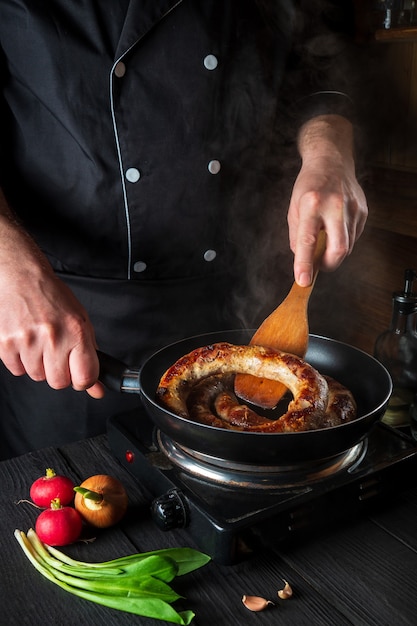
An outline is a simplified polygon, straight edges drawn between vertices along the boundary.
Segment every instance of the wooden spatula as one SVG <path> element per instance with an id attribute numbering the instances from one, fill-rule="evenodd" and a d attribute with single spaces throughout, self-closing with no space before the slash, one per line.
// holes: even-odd
<path id="1" fill-rule="evenodd" d="M 307 311 L 309 298 L 315 283 L 321 259 L 326 247 L 326 235 L 324 230 L 319 233 L 314 260 L 314 272 L 312 284 L 307 287 L 301 287 L 295 282 L 286 298 L 264 321 L 251 339 L 250 344 L 274 348 L 303 357 L 307 351 L 309 330 Z M 235 392 L 241 399 L 266 409 L 271 409 L 275 407 L 286 391 L 286 387 L 282 383 L 239 373 L 235 379 Z"/>

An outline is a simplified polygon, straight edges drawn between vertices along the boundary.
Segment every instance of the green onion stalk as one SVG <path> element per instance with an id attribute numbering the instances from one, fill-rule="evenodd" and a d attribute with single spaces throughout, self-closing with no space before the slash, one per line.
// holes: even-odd
<path id="1" fill-rule="evenodd" d="M 30 528 L 27 534 L 17 529 L 14 534 L 26 556 L 35 568 L 46 578 L 63 589 L 84 599 L 118 610 L 186 626 L 190 624 L 195 614 L 190 610 L 178 612 L 170 605 L 181 597 L 168 585 L 174 578 L 191 572 L 203 566 L 210 560 L 209 556 L 190 548 L 175 548 L 135 554 L 101 563 L 91 563 L 74 560 L 61 551 L 42 543 L 34 530 Z"/>

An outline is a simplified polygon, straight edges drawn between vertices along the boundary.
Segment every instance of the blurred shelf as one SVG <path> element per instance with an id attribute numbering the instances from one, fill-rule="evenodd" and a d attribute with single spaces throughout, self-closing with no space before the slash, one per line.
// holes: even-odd
<path id="1" fill-rule="evenodd" d="M 379 42 L 396 43 L 404 42 L 417 41 L 417 24 L 416 26 L 402 27 L 396 27 L 388 29 L 379 29 L 375 31 L 374 36 L 375 40 Z"/>

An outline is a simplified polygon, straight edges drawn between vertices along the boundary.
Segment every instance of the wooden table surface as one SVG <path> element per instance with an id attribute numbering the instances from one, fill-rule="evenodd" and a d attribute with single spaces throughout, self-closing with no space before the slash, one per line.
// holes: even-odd
<path id="1" fill-rule="evenodd" d="M 191 609 L 197 614 L 193 622 L 197 626 L 227 625 L 338 626 L 396 626 L 417 624 L 417 471 L 415 487 L 399 489 L 396 498 L 355 519 L 342 521 L 311 536 L 262 551 L 242 563 L 231 566 L 221 566 L 212 562 L 196 572 L 175 580 L 171 585 L 187 599 L 176 605 L 178 609 Z M 128 625 L 156 625 L 167 623 L 105 608 L 70 595 L 44 578 L 32 567 L 13 536 L 15 528 L 26 531 L 34 524 L 38 511 L 22 500 L 28 499 L 30 483 L 50 467 L 69 476 L 77 483 L 92 474 L 107 473 L 119 478 L 125 484 L 130 500 L 130 509 L 122 525 L 100 532 L 93 543 L 81 543 L 62 549 L 76 558 L 88 561 L 102 561 L 128 554 L 174 546 L 195 546 L 185 530 L 164 532 L 156 528 L 149 515 L 150 496 L 112 456 L 105 435 L 57 449 L 45 449 L 0 463 L 0 623 L 10 626 L 15 624 L 79 626 Z M 240 601 L 243 594 L 264 596 L 276 603 L 262 613 L 250 613 Z M 294 589 L 293 598 L 279 601 L 275 592 L 283 586 L 282 579 L 288 580 Z"/>

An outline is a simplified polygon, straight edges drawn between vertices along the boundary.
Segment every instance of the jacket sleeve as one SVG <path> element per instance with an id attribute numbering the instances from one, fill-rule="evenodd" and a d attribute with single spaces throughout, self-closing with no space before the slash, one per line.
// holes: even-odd
<path id="1" fill-rule="evenodd" d="M 5 136 L 8 127 L 7 120 L 7 116 L 8 116 L 4 93 L 6 81 L 7 73 L 5 57 L 2 49 L 0 45 L 0 187 L 2 187 L 4 182 L 3 179 L 3 165 L 7 156 L 5 153 Z"/>
<path id="2" fill-rule="evenodd" d="M 6 133 L 10 132 L 9 115 L 10 115 L 6 104 L 5 93 L 8 72 L 7 71 L 6 59 L 1 46 L 0 47 L 0 187 L 4 187 L 4 165 L 6 162 L 7 157 L 6 150 Z"/>
<path id="3" fill-rule="evenodd" d="M 354 39 L 355 25 L 353 4 L 348 0 L 298 0 L 296 7 L 293 44 L 288 60 L 287 71 L 283 85 L 282 100 L 292 113 L 292 116 L 299 125 L 308 119 L 323 114 L 337 114 L 342 115 L 353 121 L 355 116 L 356 84 L 358 73 L 356 58 L 357 50 Z"/>

